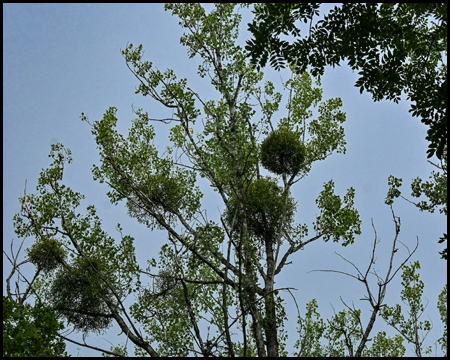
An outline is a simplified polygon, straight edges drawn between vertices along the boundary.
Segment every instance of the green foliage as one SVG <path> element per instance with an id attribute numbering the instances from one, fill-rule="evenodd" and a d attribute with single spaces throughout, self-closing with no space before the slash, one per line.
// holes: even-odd
<path id="1" fill-rule="evenodd" d="M 80 215 L 76 210 L 84 196 L 61 184 L 65 163 L 71 163 L 70 150 L 65 149 L 61 144 L 52 146 L 51 156 L 54 160 L 49 169 L 43 170 L 38 181 L 39 195 L 27 195 L 27 199 L 21 199 L 26 205 L 26 218 L 37 225 L 32 227 L 19 215 L 15 216 L 15 231 L 20 236 L 35 236 L 37 241 L 27 249 L 29 260 L 43 272 L 34 285 L 34 290 L 47 300 L 59 317 L 63 317 L 76 329 L 86 332 L 103 330 L 111 324 L 113 308 L 117 306 L 117 300 L 134 290 L 137 268 L 132 236 L 123 236 L 119 245 L 101 229 L 101 223 L 93 206 L 87 206 L 87 215 Z M 74 247 L 69 252 L 64 249 L 70 246 Z M 53 274 L 45 275 L 56 270 Z"/>
<path id="2" fill-rule="evenodd" d="M 360 324 L 361 314 L 360 310 L 347 311 L 343 310 L 336 314 L 326 323 L 321 317 L 318 311 L 317 299 L 313 299 L 306 304 L 306 312 L 304 318 L 298 317 L 298 327 L 299 337 L 294 346 L 298 351 L 294 352 L 294 356 L 306 357 L 353 356 L 354 347 L 357 346 L 362 337 Z M 372 346 L 365 348 L 362 354 L 364 356 L 404 356 L 406 349 L 403 344 L 403 337 L 399 335 L 392 337 L 387 336 L 386 331 L 381 331 L 372 337 Z"/>
<path id="3" fill-rule="evenodd" d="M 366 3 L 347 3 L 333 7 L 320 21 L 313 22 L 319 15 L 320 4 L 310 3 L 267 3 L 255 5 L 255 19 L 248 25 L 253 38 L 247 41 L 246 49 L 253 63 L 263 67 L 268 61 L 276 70 L 288 64 L 295 64 L 300 74 L 310 67 L 314 76 L 322 75 L 326 66 L 340 66 L 342 61 L 348 61 L 348 65 L 359 73 L 359 78 L 355 84 L 361 92 L 365 90 L 371 93 L 375 101 L 386 99 L 398 102 L 402 93 L 406 93 L 408 98 L 412 102 L 410 111 L 429 127 L 427 138 L 430 142 L 428 153 L 429 158 L 435 153 L 442 160 L 447 137 L 447 91 L 447 66 L 446 62 L 447 40 L 447 3 L 392 3 L 388 4 Z M 291 42 L 285 39 L 284 35 L 293 35 L 295 40 Z M 301 21 L 309 25 L 302 30 Z"/>
<path id="4" fill-rule="evenodd" d="M 430 181 L 424 181 L 418 177 L 411 183 L 412 196 L 418 198 L 424 195 L 429 201 L 420 201 L 415 205 L 422 211 L 428 211 L 432 214 L 437 207 L 440 213 L 444 213 L 447 217 L 447 147 L 444 148 L 444 156 L 440 166 L 436 166 L 442 171 L 437 172 L 433 171 L 429 177 Z"/>
<path id="5" fill-rule="evenodd" d="M 437 305 L 440 315 L 441 320 L 444 325 L 444 330 L 443 335 L 442 337 L 438 339 L 438 341 L 441 345 L 442 350 L 446 355 L 447 351 L 447 284 L 446 284 L 443 289 L 438 298 L 438 302 Z"/>
<path id="6" fill-rule="evenodd" d="M 401 197 L 406 200 L 412 203 L 421 211 L 426 211 L 433 213 L 437 209 L 447 217 L 447 144 L 444 149 L 444 157 L 439 166 L 438 164 L 430 163 L 440 170 L 439 172 L 432 171 L 432 173 L 429 177 L 430 181 L 424 181 L 418 177 L 411 182 L 411 195 L 416 198 L 419 198 L 424 195 L 427 199 L 416 202 L 411 201 L 402 196 L 400 188 L 403 180 L 390 175 L 388 179 L 389 188 L 385 202 L 388 205 L 393 204 L 395 198 Z M 447 242 L 447 235 L 445 232 L 438 242 L 439 243 Z M 447 248 L 440 252 L 443 259 L 447 259 Z"/>
<path id="7" fill-rule="evenodd" d="M 308 146 L 311 156 L 315 160 L 324 160 L 328 155 L 336 150 L 337 153 L 346 153 L 346 148 L 345 147 L 346 143 L 344 134 L 344 130 L 341 124 L 346 121 L 346 115 L 340 109 L 343 104 L 341 98 L 332 98 L 334 99 L 329 99 L 319 105 L 319 115 L 317 119 L 312 120 L 308 126 L 308 130 L 311 135 L 311 140 Z"/>
<path id="8" fill-rule="evenodd" d="M 401 187 L 402 183 L 403 180 L 399 178 L 393 177 L 395 176 L 390 175 L 388 179 L 389 190 L 388 191 L 387 196 L 385 200 L 386 205 L 392 205 L 394 201 L 394 199 L 399 197 L 401 196 L 401 192 L 398 187 Z"/>
<path id="9" fill-rule="evenodd" d="M 421 357 L 423 350 L 427 354 L 431 353 L 431 346 L 425 347 L 424 341 L 432 326 L 429 320 L 420 321 L 420 318 L 424 312 L 426 307 L 423 303 L 423 296 L 424 284 L 420 279 L 420 263 L 417 261 L 409 265 L 403 265 L 401 298 L 407 308 L 406 317 L 400 305 L 391 306 L 384 304 L 379 314 L 383 319 L 399 333 L 392 337 L 388 336 L 383 330 L 372 336 L 371 346 L 363 349 L 362 356 L 405 356 L 406 349 L 403 343 L 405 339 L 414 346 L 416 355 Z M 326 324 L 316 309 L 318 309 L 317 301 L 313 299 L 306 306 L 305 318 L 299 317 L 298 324 L 299 340 L 295 342 L 295 347 L 298 351 L 293 355 L 306 357 L 353 356 L 354 348 L 359 342 L 363 336 L 361 319 L 363 319 L 361 310 L 353 309 L 349 311 L 344 310 L 337 313 Z M 437 305 L 444 327 L 443 336 L 438 340 L 444 353 L 447 351 L 447 284 L 439 296 Z"/>
<path id="10" fill-rule="evenodd" d="M 111 352 L 115 354 L 115 356 L 126 357 L 130 356 L 128 354 L 128 352 L 126 346 L 122 346 L 118 345 L 120 346 L 112 346 L 110 350 Z M 102 356 L 107 357 L 112 357 L 113 355 L 102 353 Z"/>
<path id="11" fill-rule="evenodd" d="M 172 248 L 167 244 L 162 247 L 160 254 L 160 261 L 158 274 L 154 276 L 155 280 L 149 287 L 143 287 L 137 300 L 131 307 L 131 315 L 141 322 L 149 340 L 158 344 L 157 351 L 161 356 L 187 356 L 189 353 L 188 349 L 193 348 L 193 340 L 189 333 L 190 327 L 189 312 L 185 305 L 179 306 L 185 303 L 185 290 L 189 295 L 189 299 L 196 317 L 200 315 L 200 309 L 201 297 L 207 295 L 198 290 L 198 285 L 190 284 L 182 284 L 183 277 L 180 271 L 186 260 L 177 257 Z M 198 275 L 191 279 L 200 279 L 204 269 L 198 269 Z"/>
<path id="12" fill-rule="evenodd" d="M 432 325 L 430 321 L 418 321 L 425 309 L 422 299 L 424 284 L 420 279 L 420 274 L 416 271 L 421 268 L 418 260 L 410 266 L 406 265 L 403 266 L 401 298 L 408 308 L 408 319 L 403 315 L 401 306 L 397 304 L 393 307 L 387 305 L 382 308 L 380 314 L 387 323 L 395 328 L 402 336 L 415 345 L 416 355 L 421 356 L 423 340 L 431 329 Z M 418 334 L 419 332 L 425 332 L 425 335 Z"/>
<path id="13" fill-rule="evenodd" d="M 39 303 L 33 306 L 9 299 L 7 296 L 3 296 L 3 357 L 44 357 L 67 356 L 65 350 L 66 346 L 63 340 L 56 335 L 61 330 L 65 327 L 58 320 L 57 316 L 49 307 Z"/>
<path id="14" fill-rule="evenodd" d="M 29 289 L 74 329 L 87 333 L 105 331 L 115 319 L 127 341 L 133 342 L 137 356 L 287 356 L 285 323 L 288 318 L 276 277 L 292 259 L 293 254 L 318 239 L 341 241 L 344 246 L 353 243 L 362 225 L 354 203 L 355 190 L 350 187 L 343 199 L 334 194 L 334 181 L 326 183 L 316 202 L 320 212 L 314 224 L 315 236 L 308 238 L 308 225 L 295 223 L 295 203 L 290 189 L 312 170 L 312 165 L 336 152 L 345 153 L 344 123 L 346 119 L 340 98 L 322 100 L 321 82 L 293 67 L 295 74 L 282 85 L 289 95 L 286 116 L 273 125 L 272 118 L 280 108 L 282 96 L 271 82 L 261 83 L 263 74 L 246 61 L 246 53 L 236 42 L 241 17 L 233 3 L 216 4 L 209 14 L 199 3 L 167 4 L 165 8 L 180 18 L 180 24 L 186 31 L 181 40 L 191 58 L 200 56 L 199 77 L 208 76 L 220 99 L 206 99 L 187 86 L 187 79 L 177 79 L 172 69 L 161 71 L 143 59 L 143 47 L 129 44 L 122 53 L 130 70 L 141 81 L 137 92 L 149 97 L 168 109 L 173 117 L 160 120 L 160 125 L 170 124 L 169 145 L 163 153 L 156 145 L 156 128 L 148 114 L 141 109 L 133 109 L 136 116 L 127 136 L 117 132 L 117 108 L 110 107 L 100 120 L 90 123 L 85 113 L 80 117 L 91 126 L 100 154 L 100 164 L 93 166 L 94 179 L 109 186 L 108 196 L 115 206 L 124 199 L 130 216 L 152 229 L 162 229 L 167 237 L 156 259 L 151 258 L 154 245 L 150 240 L 146 269 L 138 266 L 134 240 L 117 224 L 120 239 L 116 240 L 105 232 L 93 205 L 88 205 L 84 214 L 78 211 L 84 196 L 61 184 L 65 165 L 72 160 L 70 151 L 59 144 L 53 146 L 50 155 L 54 160 L 48 169 L 41 172 L 36 193 L 22 197 L 22 212 L 14 218 L 18 237 L 35 237 L 35 242 L 28 248 L 28 257 L 39 270 Z M 306 319 L 299 319 L 300 340 L 297 344 L 300 354 L 310 356 L 353 355 L 353 346 L 364 337 L 359 310 L 340 311 L 326 325 L 317 312 L 317 302 L 307 305 Z M 198 174 L 213 187 L 218 200 L 223 202 L 217 221 L 211 221 L 201 202 Z M 381 334 L 368 354 L 400 354 L 402 349 L 398 339 Z M 126 345 L 114 343 L 111 353 L 126 356 Z M 262 177 L 260 163 L 282 178 Z M 260 119 L 254 118 L 258 111 L 263 115 Z"/>
<path id="15" fill-rule="evenodd" d="M 272 172 L 279 175 L 286 174 L 295 176 L 300 170 L 303 164 L 305 157 L 305 147 L 301 142 L 297 133 L 281 128 L 269 134 L 269 136 L 261 143 L 261 163 L 263 167 Z"/>
<path id="16" fill-rule="evenodd" d="M 98 331 L 108 328 L 111 324 L 112 319 L 111 312 L 108 307 L 108 303 L 113 303 L 111 291 L 102 279 L 105 275 L 102 267 L 101 260 L 92 258 L 87 260 L 81 257 L 76 259 L 74 264 L 69 268 L 64 268 L 57 273 L 51 287 L 49 299 L 54 305 L 55 311 L 61 316 L 65 317 L 69 323 L 73 324 L 75 329 L 87 333 L 91 331 Z"/>
<path id="17" fill-rule="evenodd" d="M 295 208 L 293 199 L 283 192 L 282 188 L 279 187 L 275 179 L 261 177 L 248 185 L 245 195 L 244 207 L 241 212 L 239 207 L 243 202 L 235 196 L 230 198 L 228 210 L 226 217 L 228 222 L 235 230 L 238 234 L 240 228 L 242 216 L 245 216 L 250 234 L 260 240 L 273 242 L 275 237 L 279 232 L 282 225 L 291 223 L 293 218 Z"/>
<path id="18" fill-rule="evenodd" d="M 305 318 L 298 317 L 298 327 L 299 337 L 294 346 L 299 352 L 294 352 L 294 356 L 311 357 L 318 357 L 323 356 L 323 351 L 324 351 L 320 342 L 323 336 L 327 326 L 317 311 L 318 307 L 317 300 L 314 299 L 306 304 L 306 311 Z"/>
<path id="19" fill-rule="evenodd" d="M 352 357 L 353 353 L 353 344 L 358 344 L 362 337 L 362 330 L 359 322 L 360 320 L 361 310 L 355 310 L 351 311 L 343 310 L 333 316 L 329 321 L 329 326 L 324 336 L 329 341 L 329 345 L 327 351 L 329 351 L 330 355 L 334 357 L 344 357 L 347 350 Z"/>
<path id="20" fill-rule="evenodd" d="M 67 251 L 63 249 L 62 243 L 55 239 L 50 238 L 42 238 L 40 242 L 35 242 L 31 247 L 27 249 L 28 258 L 32 264 L 36 265 L 37 268 L 47 273 L 54 270 L 63 263 L 67 255 Z"/>
<path id="21" fill-rule="evenodd" d="M 343 240 L 342 246 L 346 246 L 354 242 L 355 235 L 361 234 L 361 222 L 358 211 L 354 207 L 354 202 L 355 190 L 352 188 L 349 189 L 344 197 L 343 202 L 339 196 L 334 194 L 334 183 L 331 179 L 329 182 L 324 184 L 324 189 L 320 194 L 316 201 L 321 213 L 317 218 L 313 228 L 319 232 L 324 233 L 324 240 L 327 241 L 332 238 L 336 243 L 341 237 Z"/>
<path id="22" fill-rule="evenodd" d="M 113 189 L 108 194 L 112 203 L 116 204 L 121 200 L 127 197 L 127 206 L 129 210 L 129 214 L 150 227 L 158 226 L 152 217 L 148 216 L 148 212 L 167 217 L 170 223 L 174 218 L 174 214 L 180 213 L 188 218 L 192 217 L 200 205 L 201 193 L 195 183 L 196 176 L 195 172 L 175 167 L 173 159 L 160 157 L 156 148 L 152 142 L 155 135 L 153 126 L 149 124 L 148 114 L 144 114 L 140 109 L 135 112 L 139 117 L 135 119 L 127 139 L 117 132 L 115 128 L 117 123 L 116 108 L 109 108 L 102 120 L 94 123 L 92 131 L 101 150 L 100 154 L 103 160 L 102 167 L 93 166 L 94 179 L 104 182 L 108 178 Z"/>
<path id="23" fill-rule="evenodd" d="M 63 249 L 62 243 L 55 239 L 51 238 L 43 238 L 39 241 L 34 243 L 27 251 L 30 262 L 34 264 L 37 268 L 47 273 L 54 270 L 63 263 L 67 255 L 67 251 Z"/>
<path id="24" fill-rule="evenodd" d="M 404 338 L 400 335 L 396 335 L 393 337 L 388 337 L 385 331 L 381 331 L 375 335 L 372 340 L 372 347 L 363 351 L 363 356 L 370 357 L 400 357 L 405 355 L 406 349 L 403 344 Z"/>
<path id="25" fill-rule="evenodd" d="M 21 199 L 25 212 L 15 218 L 16 233 L 21 237 L 32 236 L 37 240 L 28 250 L 33 263 L 49 273 L 47 277 L 39 275 L 32 287 L 70 326 L 85 333 L 105 330 L 116 320 L 125 334 L 137 346 L 136 355 L 188 356 L 196 352 L 206 356 L 227 356 L 241 354 L 278 356 L 287 354 L 284 324 L 287 318 L 282 299 L 275 287 L 275 276 L 281 271 L 291 255 L 300 249 L 301 239 L 307 236 L 307 225 L 296 225 L 294 220 L 295 202 L 290 195 L 291 187 L 310 171 L 314 162 L 325 159 L 334 152 L 345 152 L 342 103 L 339 98 L 322 101 L 321 84 L 307 73 L 295 74 L 282 85 L 289 95 L 286 115 L 273 127 L 272 116 L 278 111 L 282 96 L 270 82 L 261 85 L 263 74 L 246 61 L 246 53 L 236 42 L 241 17 L 232 3 L 217 4 L 208 14 L 200 4 L 167 4 L 165 8 L 180 18 L 180 24 L 187 30 L 181 39 L 191 58 L 200 56 L 199 76 L 209 78 L 220 99 L 204 99 L 187 85 L 187 79 L 178 79 L 172 69 L 160 71 L 149 61 L 144 61 L 142 45 L 129 44 L 122 52 L 129 68 L 140 81 L 137 93 L 150 97 L 171 111 L 172 117 L 161 122 L 171 124 L 167 150 L 163 153 L 155 146 L 156 134 L 151 117 L 141 109 L 133 109 L 136 116 L 127 136 L 117 132 L 117 108 L 109 108 L 100 120 L 90 123 L 85 113 L 80 117 L 90 125 L 100 152 L 100 164 L 93 166 L 94 179 L 109 186 L 108 196 L 115 206 L 124 199 L 130 216 L 152 229 L 157 228 L 167 232 L 167 242 L 161 249 L 158 260 L 150 259 L 146 271 L 137 266 L 132 236 L 122 236 L 122 228 L 118 225 L 121 241 L 117 242 L 105 232 L 93 206 L 88 206 L 86 215 L 79 214 L 78 209 L 84 197 L 61 184 L 65 164 L 71 162 L 70 152 L 59 143 L 52 148 L 53 164 L 41 173 L 37 193 Z M 203 195 L 199 188 L 197 174 L 209 182 L 225 205 L 219 224 L 210 220 L 200 206 Z M 347 242 L 354 240 L 340 226 L 330 227 L 328 223 L 350 222 L 344 210 L 328 217 L 315 239 L 335 236 Z M 277 164 L 275 174 L 283 174 L 283 180 L 261 177 L 261 147 L 265 165 L 269 159 Z M 67 257 L 49 250 L 48 239 L 67 251 Z M 135 296 L 130 308 L 131 320 L 122 301 L 133 292 Z M 246 335 L 244 339 L 234 338 L 239 328 Z M 132 321 L 136 321 L 145 334 L 137 332 Z M 206 327 L 211 330 L 206 337 L 199 334 Z M 254 119 L 259 109 L 263 115 L 261 119 Z M 48 256 L 44 258 L 39 249 L 44 249 Z"/>

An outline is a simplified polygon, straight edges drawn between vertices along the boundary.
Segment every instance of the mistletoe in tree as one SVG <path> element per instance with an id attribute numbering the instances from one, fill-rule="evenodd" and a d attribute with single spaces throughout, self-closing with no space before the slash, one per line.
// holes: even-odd
<path id="1" fill-rule="evenodd" d="M 276 122 L 273 115 L 279 111 L 282 96 L 271 82 L 262 82 L 263 74 L 246 60 L 246 53 L 236 42 L 241 17 L 233 4 L 217 4 L 209 14 L 200 4 L 168 4 L 165 8 L 180 18 L 180 24 L 187 32 L 180 38 L 190 57 L 200 58 L 199 76 L 208 77 L 218 96 L 210 99 L 188 86 L 186 79 L 178 79 L 172 70 L 161 71 L 143 57 L 143 46 L 128 45 L 122 52 L 127 65 L 139 82 L 136 92 L 152 98 L 174 115 L 164 119 L 153 119 L 142 109 L 135 109 L 136 117 L 127 137 L 117 132 L 117 108 L 109 108 L 101 119 L 92 123 L 82 113 L 82 119 L 90 124 L 100 151 L 100 164 L 93 167 L 94 179 L 111 187 L 108 195 L 113 205 L 124 201 L 131 217 L 153 229 L 163 230 L 167 235 L 167 241 L 160 250 L 158 260 L 150 252 L 147 265 L 137 264 L 133 237 L 123 234 L 119 223 L 120 241 L 116 240 L 105 232 L 93 206 L 89 206 L 84 216 L 77 211 L 84 196 L 61 184 L 65 165 L 71 162 L 71 153 L 60 144 L 52 146 L 53 164 L 41 173 L 37 194 L 21 198 L 23 212 L 15 217 L 17 233 L 21 236 L 34 236 L 37 242 L 29 249 L 30 259 L 42 271 L 33 284 L 34 291 L 74 328 L 85 333 L 104 331 L 115 321 L 136 348 L 136 354 L 179 356 L 198 354 L 205 356 L 278 356 L 286 354 L 284 325 L 286 314 L 283 304 L 283 290 L 275 287 L 275 279 L 293 259 L 293 254 L 318 240 L 341 242 L 345 246 L 353 243 L 361 224 L 354 202 L 354 189 L 350 188 L 343 198 L 334 193 L 334 181 L 326 182 L 316 201 L 319 211 L 313 226 L 316 235 L 308 236 L 308 225 L 295 223 L 296 203 L 290 192 L 312 169 L 314 163 L 325 159 L 335 152 L 345 153 L 342 102 L 339 98 L 323 100 L 320 84 L 307 73 L 295 73 L 282 85 L 289 96 L 286 110 Z M 169 145 L 163 152 L 156 145 L 156 122 L 170 126 Z M 206 214 L 201 201 L 204 195 L 216 196 L 223 206 L 219 214 Z M 212 188 L 209 194 L 199 186 L 199 177 L 208 180 Z M 135 301 L 128 308 L 125 302 L 133 294 Z M 115 348 L 111 353 L 124 355 L 125 349 Z"/>

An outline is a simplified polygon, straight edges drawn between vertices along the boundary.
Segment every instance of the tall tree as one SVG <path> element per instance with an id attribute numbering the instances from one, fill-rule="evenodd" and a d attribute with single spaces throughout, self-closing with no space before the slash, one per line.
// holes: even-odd
<path id="1" fill-rule="evenodd" d="M 94 206 L 88 206 L 85 215 L 77 211 L 84 196 L 62 184 L 64 169 L 72 160 L 70 151 L 60 144 L 53 145 L 50 155 L 53 159 L 52 165 L 41 173 L 37 187 L 38 193 L 23 196 L 21 213 L 15 216 L 15 231 L 20 237 L 33 236 L 36 242 L 28 249 L 28 258 L 42 273 L 32 284 L 33 292 L 47 303 L 70 326 L 85 333 L 103 331 L 115 322 L 135 348 L 136 355 L 167 356 L 278 356 L 286 354 L 284 325 L 286 316 L 281 289 L 275 287 L 275 279 L 292 259 L 293 254 L 320 239 L 338 242 L 345 246 L 353 243 L 361 224 L 354 202 L 355 191 L 351 187 L 342 198 L 335 194 L 333 180 L 327 181 L 317 198 L 318 214 L 313 226 L 316 235 L 308 237 L 308 225 L 294 222 L 296 203 L 290 189 L 309 173 L 314 163 L 325 159 L 335 152 L 345 153 L 342 102 L 340 98 L 323 100 L 321 87 L 307 73 L 295 74 L 283 85 L 289 96 L 285 117 L 274 123 L 272 117 L 283 99 L 270 82 L 262 83 L 263 74 L 246 61 L 245 51 L 236 44 L 240 17 L 233 4 L 217 4 L 209 14 L 200 4 L 170 4 L 165 7 L 180 18 L 180 25 L 188 31 L 180 38 L 190 57 L 200 56 L 199 75 L 210 79 L 218 97 L 208 100 L 189 87 L 186 79 L 178 80 L 172 70 L 160 71 L 149 61 L 143 61 L 142 46 L 129 45 L 123 52 L 127 65 L 139 81 L 138 93 L 150 96 L 174 115 L 164 119 L 153 119 L 141 109 L 135 110 L 137 116 L 126 138 L 117 132 L 116 108 L 109 108 L 101 120 L 91 123 L 83 113 L 81 118 L 90 124 L 100 151 L 100 165 L 93 167 L 94 178 L 110 187 L 108 195 L 114 205 L 125 200 L 129 215 L 152 229 L 162 229 L 167 235 L 167 242 L 161 247 L 158 259 L 149 258 L 145 266 L 138 264 L 133 238 L 116 225 L 121 238 L 118 242 L 104 231 Z M 222 203 L 222 211 L 215 217 L 203 210 L 201 200 L 206 191 L 199 188 L 197 175 L 210 182 L 212 192 Z M 171 144 L 162 152 L 155 146 L 155 121 L 171 126 L 169 138 Z M 360 350 L 364 349 L 375 319 L 358 338 Z M 125 355 L 126 349 L 116 345 L 108 354 Z M 374 305 L 378 311 L 386 290 Z M 342 332 L 335 331 L 333 336 L 341 337 Z"/>
<path id="2" fill-rule="evenodd" d="M 401 94 L 405 93 L 412 103 L 410 111 L 429 127 L 427 138 L 429 142 L 428 157 L 432 157 L 435 153 L 440 160 L 447 140 L 447 66 L 446 62 L 447 42 L 447 3 L 423 3 L 419 4 L 403 3 L 380 4 L 374 3 L 345 3 L 332 9 L 313 25 L 313 20 L 319 16 L 320 3 L 267 3 L 255 5 L 255 19 L 248 25 L 253 37 L 246 46 L 253 63 L 263 66 L 268 62 L 277 69 L 288 63 L 295 63 L 301 73 L 310 67 L 313 76 L 322 75 L 326 66 L 339 66 L 342 61 L 348 61 L 348 65 L 360 75 L 355 85 L 362 91 L 369 91 L 376 101 L 383 99 L 399 101 Z M 282 35 L 293 35 L 295 40 L 291 43 Z M 298 24 L 305 23 L 304 32 Z"/>

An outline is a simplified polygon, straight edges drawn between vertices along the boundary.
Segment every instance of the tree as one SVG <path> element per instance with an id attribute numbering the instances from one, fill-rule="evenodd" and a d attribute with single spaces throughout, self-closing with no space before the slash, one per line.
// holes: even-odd
<path id="1" fill-rule="evenodd" d="M 180 19 L 180 25 L 188 31 L 180 38 L 191 58 L 198 55 L 202 60 L 198 72 L 201 77 L 208 76 L 219 96 L 218 100 L 206 99 L 187 86 L 187 79 L 178 80 L 172 70 L 160 71 L 149 61 L 143 61 L 142 46 L 129 45 L 122 52 L 128 67 L 140 83 L 137 92 L 150 97 L 174 114 L 166 119 L 153 119 L 142 109 L 135 109 L 136 117 L 127 137 L 117 132 L 116 108 L 109 108 L 101 120 L 91 123 L 84 113 L 81 118 L 90 125 L 100 152 L 100 164 L 93 167 L 94 179 L 109 185 L 108 195 L 113 205 L 125 200 L 129 215 L 150 228 L 164 230 L 168 241 L 160 248 L 159 259 L 150 258 L 144 267 L 137 261 L 133 237 L 124 234 L 121 225 L 117 224 L 118 242 L 104 230 L 94 206 L 89 205 L 83 215 L 78 209 L 84 196 L 62 184 L 64 169 L 72 160 L 71 152 L 61 144 L 52 145 L 50 156 L 53 160 L 49 168 L 41 172 L 36 193 L 20 198 L 23 210 L 14 217 L 18 237 L 34 236 L 35 242 L 28 250 L 28 258 L 41 272 L 31 289 L 74 329 L 85 333 L 106 331 L 114 321 L 135 348 L 135 355 L 166 356 L 277 356 L 287 354 L 284 325 L 287 318 L 282 295 L 291 290 L 276 288 L 275 279 L 292 259 L 293 254 L 320 239 L 351 245 L 360 231 L 361 220 L 354 206 L 355 191 L 351 187 L 342 198 L 334 193 L 334 180 L 327 181 L 317 199 L 318 214 L 313 226 L 316 235 L 308 237 L 308 225 L 295 223 L 296 204 L 290 189 L 309 173 L 315 161 L 324 160 L 335 152 L 345 154 L 342 102 L 340 98 L 323 100 L 319 81 L 314 81 L 308 73 L 296 73 L 282 85 L 290 95 L 287 107 L 287 115 L 276 123 L 271 119 L 283 99 L 270 82 L 262 83 L 263 74 L 247 63 L 245 51 L 235 43 L 240 19 L 234 4 L 219 4 L 208 14 L 201 5 L 184 3 L 164 6 Z M 203 211 L 201 200 L 205 192 L 198 186 L 197 175 L 209 181 L 218 199 L 222 201 L 222 208 L 215 221 Z M 171 125 L 169 139 L 171 143 L 163 153 L 155 145 L 155 122 Z M 115 346 L 109 351 L 82 344 L 114 356 L 126 354 L 126 347 Z M 372 327 L 368 327 L 360 341 L 367 342 Z"/>
<path id="2" fill-rule="evenodd" d="M 412 103 L 410 111 L 429 127 L 426 139 L 430 142 L 428 152 L 429 158 L 436 154 L 441 160 L 447 139 L 447 67 L 446 63 L 447 41 L 447 3 L 423 3 L 419 4 L 403 3 L 380 4 L 374 3 L 345 3 L 332 9 L 313 25 L 313 19 L 319 15 L 319 3 L 264 3 L 255 6 L 255 17 L 248 30 L 253 34 L 253 38 L 247 41 L 246 48 L 253 63 L 263 66 L 269 61 L 271 66 L 278 69 L 287 63 L 296 64 L 300 73 L 311 67 L 312 76 L 322 75 L 326 66 L 335 66 L 346 60 L 352 69 L 357 71 L 360 76 L 355 85 L 360 88 L 361 93 L 365 90 L 371 93 L 375 101 L 386 99 L 398 102 L 403 91 Z M 290 42 L 282 35 L 293 35 L 296 41 Z M 300 22 L 307 24 L 304 36 L 300 26 Z"/>

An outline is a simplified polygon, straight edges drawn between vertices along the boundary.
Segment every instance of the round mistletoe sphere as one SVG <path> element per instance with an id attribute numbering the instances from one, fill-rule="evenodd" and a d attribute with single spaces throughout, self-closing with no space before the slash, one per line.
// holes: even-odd
<path id="1" fill-rule="evenodd" d="M 27 249 L 28 257 L 31 263 L 32 263 L 46 273 L 50 272 L 54 270 L 59 266 L 61 261 L 65 259 L 66 253 L 61 243 L 57 240 L 53 238 L 42 238 L 35 242 L 31 247 Z"/>
<path id="2" fill-rule="evenodd" d="M 299 139 L 299 134 L 284 128 L 281 128 L 271 133 L 263 142 L 261 146 L 261 162 L 264 168 L 276 174 L 281 175 L 281 174 L 296 175 L 300 170 L 303 165 L 305 157 L 305 147 Z"/>

